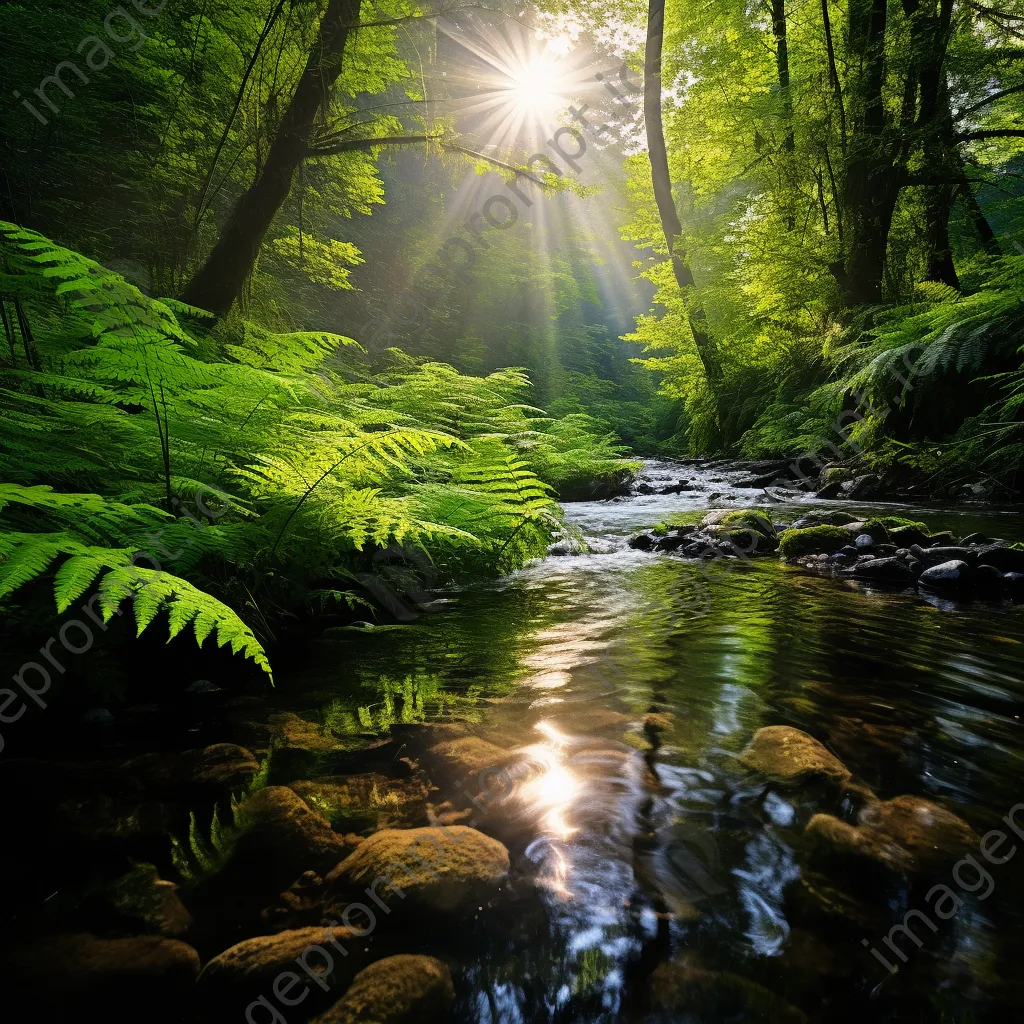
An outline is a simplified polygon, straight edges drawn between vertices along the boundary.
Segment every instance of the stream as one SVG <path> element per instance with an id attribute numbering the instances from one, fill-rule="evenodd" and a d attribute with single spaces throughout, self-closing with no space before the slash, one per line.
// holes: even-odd
<path id="1" fill-rule="evenodd" d="M 894 975 L 868 952 L 922 897 L 905 884 L 889 882 L 880 905 L 844 894 L 844 877 L 811 872 L 801 854 L 801 831 L 814 811 L 843 814 L 816 795 L 767 787 L 738 766 L 737 755 L 763 725 L 793 725 L 818 739 L 883 800 L 906 793 L 942 804 L 984 835 L 1023 797 L 1024 609 L 1005 602 L 960 603 L 820 576 L 774 558 L 702 562 L 629 549 L 627 535 L 687 509 L 766 505 L 764 492 L 735 487 L 736 470 L 650 462 L 642 478 L 656 489 L 686 478 L 693 490 L 567 505 L 568 522 L 588 540 L 593 554 L 552 555 L 503 580 L 447 593 L 421 607 L 416 621 L 400 628 L 340 630 L 320 641 L 300 668 L 307 712 L 341 735 L 405 723 L 468 719 L 478 736 L 523 753 L 542 769 L 513 784 L 503 838 L 512 852 L 514 877 L 541 890 L 543 911 L 474 934 L 458 991 L 456 1020 L 498 1024 L 560 1020 L 797 1020 L 790 1007 L 821 1020 L 978 1021 L 1019 1013 L 1024 859 L 991 868 L 992 891 L 961 892 L 963 906 L 935 935 L 927 930 Z M 800 496 L 770 506 L 783 523 L 822 505 L 867 514 L 898 513 L 962 535 L 980 529 L 1015 541 L 1023 535 L 1018 515 L 994 509 L 852 505 Z M 669 1013 L 644 1000 L 652 977 L 681 986 L 682 1009 Z M 655 713 L 659 740 L 652 751 L 641 723 Z"/>

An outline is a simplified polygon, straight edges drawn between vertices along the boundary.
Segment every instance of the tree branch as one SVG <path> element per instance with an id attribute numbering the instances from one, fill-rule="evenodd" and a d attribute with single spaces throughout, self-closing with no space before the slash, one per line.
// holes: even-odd
<path id="1" fill-rule="evenodd" d="M 962 111 L 958 112 L 955 119 L 957 122 L 980 109 L 1008 95 L 1014 94 L 1018 92 L 1024 91 L 1024 82 L 1015 86 L 1004 89 L 994 93 Z"/>
<path id="2" fill-rule="evenodd" d="M 379 147 L 411 145 L 422 143 L 436 142 L 443 149 L 449 152 L 456 152 L 478 159 L 527 179 L 546 188 L 552 187 L 547 181 L 522 168 L 471 149 L 443 141 L 444 136 L 415 135 L 351 139 L 337 142 L 325 147 L 307 147 L 306 155 L 310 157 L 322 157 Z"/>
<path id="3" fill-rule="evenodd" d="M 957 142 L 971 141 L 995 138 L 1024 138 L 1024 129 L 994 129 L 990 130 L 982 130 L 963 133 L 960 133 L 955 136 Z"/>

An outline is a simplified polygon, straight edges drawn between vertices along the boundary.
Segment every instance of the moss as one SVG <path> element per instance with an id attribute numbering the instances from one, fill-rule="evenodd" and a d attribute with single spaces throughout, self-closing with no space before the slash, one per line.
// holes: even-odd
<path id="1" fill-rule="evenodd" d="M 731 511 L 717 519 L 717 524 L 723 527 L 740 527 L 754 530 L 767 536 L 775 536 L 775 531 L 772 522 L 771 512 L 763 509 L 753 508 Z"/>
<path id="2" fill-rule="evenodd" d="M 820 526 L 800 529 L 791 529 L 783 531 L 780 536 L 779 550 L 784 557 L 790 559 L 810 554 L 832 552 L 849 543 L 852 539 L 849 531 L 845 528 L 833 526 Z"/>
<path id="3" fill-rule="evenodd" d="M 921 522 L 897 516 L 883 516 L 868 518 L 864 523 L 866 533 L 872 533 L 872 529 L 879 528 L 887 532 L 891 530 L 903 527 L 912 527 L 927 533 L 927 525 Z"/>

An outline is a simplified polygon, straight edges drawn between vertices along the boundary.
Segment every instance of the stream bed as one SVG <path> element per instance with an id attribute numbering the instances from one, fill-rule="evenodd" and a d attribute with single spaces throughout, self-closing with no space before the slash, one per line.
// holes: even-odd
<path id="1" fill-rule="evenodd" d="M 765 505 L 764 493 L 735 487 L 728 469 L 650 463 L 643 478 L 657 488 L 686 477 L 692 490 L 570 505 L 567 518 L 599 553 L 548 557 L 497 583 L 454 592 L 426 605 L 408 627 L 323 639 L 302 669 L 307 685 L 339 694 L 317 710 L 337 731 L 465 717 L 478 735 L 502 747 L 524 751 L 543 768 L 508 797 L 516 809 L 511 848 L 516 872 L 543 892 L 544 916 L 482 937 L 457 989 L 459 1021 L 776 1020 L 797 1008 L 813 1020 L 969 1021 L 1017 1015 L 1021 991 L 1017 966 L 1024 951 L 1023 857 L 991 869 L 992 891 L 959 892 L 963 905 L 936 933 L 919 926 L 921 945 L 898 935 L 907 960 L 902 964 L 880 941 L 923 897 L 917 886 L 890 878 L 869 896 L 840 873 L 811 871 L 801 850 L 801 831 L 814 811 L 851 815 L 823 797 L 768 787 L 737 765 L 737 755 L 761 726 L 788 725 L 815 736 L 882 800 L 907 794 L 939 803 L 983 835 L 1024 797 L 1024 609 L 1004 601 L 957 603 L 810 574 L 776 559 L 695 561 L 631 550 L 627 535 L 687 509 Z M 1021 535 L 1019 516 L 997 510 L 870 505 L 864 514 L 900 513 L 961 535 L 981 529 L 1015 541 Z M 802 498 L 775 503 L 773 512 L 785 522 L 815 507 L 852 507 Z M 688 993 L 672 1002 L 649 994 L 673 985 Z M 642 724 L 657 714 L 656 751 Z M 893 974 L 870 950 L 882 951 L 899 970 Z"/>
<path id="2" fill-rule="evenodd" d="M 176 747 L 235 742 L 184 775 L 179 753 L 143 754 L 93 784 L 94 765 L 5 764 L 10 820 L 21 794 L 48 789 L 61 801 L 57 832 L 20 830 L 39 869 L 25 873 L 8 909 L 11 939 L 34 932 L 119 930 L 131 906 L 120 896 L 117 917 L 97 917 L 74 874 L 123 872 L 122 839 L 133 841 L 131 860 L 151 860 L 165 879 L 183 862 L 169 858 L 167 833 L 199 853 L 210 877 L 182 892 L 185 908 L 146 914 L 164 935 L 182 934 L 203 962 L 240 940 L 302 925 L 303 887 L 291 888 L 271 918 L 265 908 L 308 864 L 289 865 L 287 847 L 253 858 L 267 891 L 257 893 L 244 874 L 217 876 L 223 835 L 209 835 L 209 791 L 228 792 L 240 757 L 248 779 L 268 746 L 257 731 L 225 733 L 222 726 L 271 702 L 292 737 L 262 762 L 272 793 L 288 785 L 332 822 L 326 854 L 345 845 L 341 833 L 420 824 L 403 817 L 406 802 L 423 810 L 419 761 L 424 736 L 456 738 L 497 781 L 473 795 L 456 774 L 430 772 L 430 820 L 475 826 L 507 846 L 512 867 L 501 898 L 460 913 L 414 917 L 399 903 L 379 913 L 366 950 L 440 956 L 453 970 L 456 1021 L 471 1024 L 586 1022 L 920 1021 L 946 1024 L 1017 1019 L 1024 994 L 1024 857 L 984 860 L 975 841 L 996 828 L 1018 838 L 1001 820 L 1024 800 L 1024 607 L 1003 600 L 958 602 L 809 572 L 775 558 L 693 560 L 629 548 L 628 536 L 683 511 L 770 505 L 774 520 L 787 523 L 817 507 L 909 516 L 961 536 L 977 530 L 1015 541 L 1024 535 L 1018 513 L 991 507 L 938 508 L 828 503 L 803 495 L 783 500 L 737 485 L 742 469 L 650 462 L 641 480 L 657 493 L 686 479 L 687 490 L 567 505 L 569 545 L 507 578 L 441 593 L 401 595 L 404 621 L 392 626 L 355 625 L 331 630 L 292 659 L 274 696 L 236 696 L 210 685 L 221 711 L 194 713 Z M 928 871 L 875 870 L 904 852 L 881 840 L 862 860 L 815 858 L 804 831 L 815 814 L 839 831 L 856 822 L 864 799 L 912 809 L 907 842 L 922 861 L 931 856 L 934 816 L 972 830 L 974 865 L 935 862 Z M 740 756 L 760 728 L 795 728 L 819 741 L 850 778 L 844 786 L 775 784 L 745 765 Z M 223 1013 L 204 1007 L 168 1020 L 242 1021 L 249 997 L 233 993 Z M 186 792 L 176 812 L 147 810 L 137 793 L 154 786 Z M 946 914 L 922 920 L 939 883 L 950 889 Z M 380 760 L 373 775 L 352 751 L 360 746 Z M 344 815 L 331 816 L 339 792 L 349 801 Z M 1024 842 L 1024 805 L 1015 814 Z"/>

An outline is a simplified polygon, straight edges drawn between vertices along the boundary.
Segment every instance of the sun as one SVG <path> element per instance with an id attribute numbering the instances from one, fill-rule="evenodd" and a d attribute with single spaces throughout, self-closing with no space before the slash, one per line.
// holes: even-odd
<path id="1" fill-rule="evenodd" d="M 530 58 L 519 67 L 509 72 L 510 85 L 507 91 L 510 102 L 523 113 L 542 114 L 551 114 L 565 103 L 565 80 L 557 61 L 545 55 L 538 55 Z"/>

